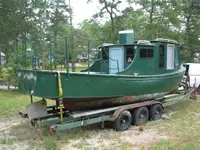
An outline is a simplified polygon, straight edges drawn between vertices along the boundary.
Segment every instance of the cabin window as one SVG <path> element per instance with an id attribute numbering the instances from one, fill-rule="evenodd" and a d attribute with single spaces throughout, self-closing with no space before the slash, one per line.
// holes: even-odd
<path id="1" fill-rule="evenodd" d="M 126 48 L 126 62 L 128 63 L 132 63 L 134 56 L 134 49 L 132 48 Z"/>
<path id="2" fill-rule="evenodd" d="M 165 55 L 164 50 L 164 45 L 160 45 L 159 50 L 159 68 L 164 68 L 164 53 Z"/>
<path id="3" fill-rule="evenodd" d="M 140 57 L 143 58 L 152 58 L 153 56 L 153 49 L 147 48 L 141 48 L 140 51 Z"/>
<path id="4" fill-rule="evenodd" d="M 178 68 L 179 66 L 179 49 L 175 49 L 175 67 Z"/>
<path id="5" fill-rule="evenodd" d="M 174 63 L 175 59 L 175 45 L 173 44 L 168 44 L 167 47 L 167 69 L 174 69 L 174 65 L 175 61 Z"/>

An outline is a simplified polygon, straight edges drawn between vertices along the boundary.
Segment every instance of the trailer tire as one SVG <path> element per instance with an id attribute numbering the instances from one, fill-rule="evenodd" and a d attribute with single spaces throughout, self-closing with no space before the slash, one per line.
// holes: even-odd
<path id="1" fill-rule="evenodd" d="M 149 112 L 147 108 L 148 107 L 142 107 L 135 109 L 132 113 L 132 118 L 133 122 L 131 122 L 135 125 L 142 125 L 148 122 L 149 118 Z"/>
<path id="2" fill-rule="evenodd" d="M 150 119 L 153 120 L 159 120 L 162 116 L 163 111 L 163 107 L 159 104 L 156 104 L 150 107 Z"/>
<path id="3" fill-rule="evenodd" d="M 131 125 L 132 121 L 132 117 L 130 112 L 126 110 L 125 110 L 121 112 L 115 120 L 114 122 L 114 126 L 115 130 L 120 131 L 124 131 L 128 129 Z"/>

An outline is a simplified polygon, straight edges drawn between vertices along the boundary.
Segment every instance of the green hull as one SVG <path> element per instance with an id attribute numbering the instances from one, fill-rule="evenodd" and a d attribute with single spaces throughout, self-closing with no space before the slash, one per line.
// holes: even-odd
<path id="1" fill-rule="evenodd" d="M 132 30 L 119 31 L 120 37 L 120 44 L 103 44 L 97 48 L 97 55 L 94 60 L 94 63 L 90 66 L 88 61 L 88 68 L 76 73 L 69 73 L 69 66 L 68 45 L 66 40 L 66 57 L 67 71 L 63 72 L 39 70 L 17 70 L 18 74 L 18 86 L 19 90 L 27 94 L 48 99 L 58 100 L 60 97 L 63 100 L 65 107 L 72 110 L 72 109 L 93 107 L 93 106 L 98 107 L 111 106 L 130 103 L 147 100 L 154 99 L 177 90 L 181 81 L 182 77 L 185 72 L 185 68 L 181 65 L 180 58 L 180 44 L 176 41 L 168 39 L 161 39 L 159 38 L 151 41 L 145 40 L 141 40 L 135 41 Z M 88 57 L 92 48 L 91 40 L 88 44 Z"/>
<path id="2" fill-rule="evenodd" d="M 180 81 L 184 73 L 185 69 L 181 67 L 181 69 L 171 73 L 166 74 L 154 75 L 133 76 L 127 75 L 115 75 L 101 74 L 95 73 L 97 74 L 77 73 L 71 73 L 67 74 L 66 72 L 61 72 L 61 82 L 63 93 L 63 98 L 68 99 L 77 99 L 94 98 L 99 99 L 107 97 L 112 97 L 133 96 L 137 96 L 145 94 L 163 93 L 167 93 L 177 89 L 179 86 Z M 32 70 L 18 70 L 18 84 L 19 90 L 25 93 L 34 95 L 40 97 L 52 99 L 59 99 L 58 92 L 58 83 L 57 72 L 46 71 Z"/>

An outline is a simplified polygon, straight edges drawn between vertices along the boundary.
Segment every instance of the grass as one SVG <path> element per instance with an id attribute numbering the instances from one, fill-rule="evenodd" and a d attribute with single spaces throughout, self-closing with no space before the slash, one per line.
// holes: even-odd
<path id="1" fill-rule="evenodd" d="M 163 135 L 168 137 L 168 139 L 162 139 L 148 145 L 141 146 L 141 149 L 147 149 L 158 150 L 162 149 L 179 150 L 185 149 L 183 150 L 200 150 L 200 101 L 186 101 L 169 107 L 165 109 L 165 113 L 168 118 L 162 120 L 150 122 L 147 124 L 143 132 L 149 129 L 156 129 L 159 135 Z M 125 141 L 120 141 L 120 136 L 123 136 L 123 132 L 114 132 L 107 134 L 110 130 L 105 128 L 106 132 L 104 132 L 99 129 L 91 127 L 87 127 L 87 129 L 83 129 L 79 128 L 71 130 L 64 131 L 56 136 L 52 136 L 47 133 L 43 135 L 37 130 L 30 128 L 28 120 L 10 128 L 11 136 L 13 136 L 16 138 L 0 138 L 0 144 L 6 145 L 10 145 L 15 144 L 18 142 L 24 142 L 28 140 L 29 147 L 32 149 L 36 148 L 37 149 L 42 148 L 50 150 L 59 150 L 64 145 L 69 144 L 74 141 L 78 140 L 77 143 L 72 144 L 73 147 L 79 149 L 92 149 L 86 140 L 89 139 L 99 134 L 102 134 L 100 138 L 104 138 L 107 141 L 113 141 L 117 143 L 117 145 L 112 145 L 112 147 L 105 147 L 105 149 L 130 149 L 134 148 L 133 143 Z M 30 97 L 16 91 L 0 91 L 0 118 L 9 118 L 8 116 L 18 112 L 19 111 L 24 111 L 26 105 L 30 103 Z M 35 98 L 34 101 L 39 100 L 39 98 Z M 135 130 L 130 128 L 130 133 L 131 135 L 131 130 Z"/>
<path id="2" fill-rule="evenodd" d="M 185 149 L 190 150 L 198 149 L 200 150 L 200 102 L 190 101 L 185 101 L 187 102 L 180 103 L 166 109 L 166 110 L 168 114 L 173 111 L 177 112 L 173 115 L 171 119 L 162 121 L 157 124 L 155 122 L 151 124 L 154 128 L 158 128 L 160 130 L 158 130 L 160 134 L 168 135 L 170 138 L 167 140 L 161 140 L 160 142 L 152 144 L 149 148 L 152 149 Z"/>
<path id="3" fill-rule="evenodd" d="M 81 129 L 71 130 L 66 134 L 67 133 L 59 133 L 57 137 L 52 136 L 47 132 L 46 134 L 42 134 L 34 129 L 30 128 L 29 122 L 28 120 L 24 122 L 22 122 L 22 123 L 11 128 L 10 127 L 11 136 L 12 136 L 16 137 L 13 139 L 9 139 L 0 137 L 0 145 L 3 144 L 11 145 L 17 142 L 21 142 L 25 141 L 30 140 L 28 143 L 34 147 L 33 145 L 37 146 L 41 146 L 46 149 L 51 150 L 55 150 L 60 149 L 59 146 L 60 141 L 63 142 L 68 142 L 68 140 L 75 139 L 79 139 L 77 138 L 83 137 L 87 138 L 89 136 L 89 132 L 82 131 Z M 26 104 L 30 104 L 30 98 L 29 96 L 19 92 L 15 91 L 11 91 L 1 90 L 0 93 L 0 119 L 1 121 L 6 120 L 10 120 L 9 118 L 20 111 L 25 111 Z M 34 101 L 40 100 L 41 99 L 36 97 L 35 99 L 34 97 Z M 47 101 L 48 103 L 52 103 L 52 101 Z"/>
<path id="4" fill-rule="evenodd" d="M 20 111 L 24 110 L 26 105 L 30 103 L 30 97 L 26 95 L 20 93 L 16 91 L 8 91 L 0 90 L 0 116 L 7 116 L 11 114 L 18 112 L 16 111 Z"/>
<path id="5" fill-rule="evenodd" d="M 30 104 L 30 96 L 28 95 L 26 95 L 17 91 L 10 91 L 4 90 L 0 90 L 0 116 L 5 116 L 3 117 L 10 115 L 15 114 L 13 113 L 18 113 L 20 111 L 25 111 L 25 108 L 27 104 Z M 42 99 L 38 97 L 34 97 L 33 100 L 33 101 L 37 101 Z M 47 103 L 52 103 L 50 104 L 54 103 L 54 101 L 48 100 L 47 99 Z"/>

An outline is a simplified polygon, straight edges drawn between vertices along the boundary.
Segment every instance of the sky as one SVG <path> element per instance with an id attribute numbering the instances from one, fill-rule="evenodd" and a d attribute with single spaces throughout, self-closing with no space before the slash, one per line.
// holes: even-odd
<path id="1" fill-rule="evenodd" d="M 94 2 L 87 4 L 87 0 L 71 0 L 71 6 L 73 10 L 73 22 L 74 26 L 77 26 L 78 24 L 79 23 L 86 19 L 88 19 L 94 14 L 99 11 L 98 4 L 98 0 L 93 0 Z M 129 5 L 125 2 L 122 2 L 122 4 L 120 4 L 119 9 L 121 10 L 127 7 Z M 69 0 L 66 0 L 67 4 Z M 126 0 L 122 0 L 124 1 Z"/>

